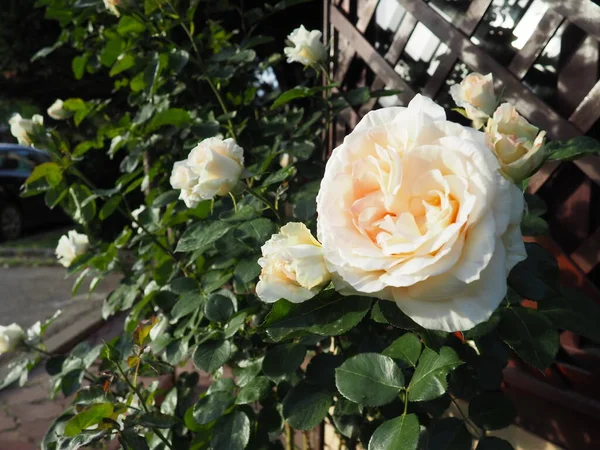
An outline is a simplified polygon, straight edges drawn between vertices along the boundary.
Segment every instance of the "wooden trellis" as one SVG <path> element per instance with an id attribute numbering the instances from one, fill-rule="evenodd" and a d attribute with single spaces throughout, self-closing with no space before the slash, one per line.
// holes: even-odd
<path id="1" fill-rule="evenodd" d="M 493 74 L 497 84 L 497 90 L 534 124 L 546 130 L 551 139 L 566 139 L 587 133 L 594 129 L 600 134 L 600 82 L 598 78 L 598 52 L 600 36 L 600 6 L 589 0 L 529 0 L 527 8 L 535 1 L 544 4 L 544 11 L 538 19 L 536 29 L 508 63 L 499 62 L 472 38 L 487 13 L 500 0 L 463 0 L 454 2 L 468 4 L 463 13 L 448 21 L 435 6 L 441 2 L 418 0 L 395 0 L 403 10 L 403 15 L 385 52 L 379 51 L 368 32 L 374 25 L 377 9 L 384 0 L 325 0 L 325 34 L 330 43 L 335 63 L 331 68 L 333 78 L 348 89 L 367 84 L 374 90 L 384 88 L 402 90 L 396 99 L 398 104 L 406 104 L 418 92 L 435 99 L 446 86 L 456 62 L 463 62 L 470 71 Z M 553 187 L 562 172 L 575 171 L 582 172 L 581 185 L 566 198 L 562 194 L 562 216 L 572 215 L 566 219 L 567 226 L 558 227 L 560 233 L 573 233 L 579 240 L 574 244 L 560 246 L 585 275 L 590 275 L 596 287 L 600 287 L 600 218 L 592 201 L 600 185 L 600 157 L 587 157 L 568 164 L 548 163 L 531 181 L 529 189 L 531 193 L 548 193 L 561 187 Z M 552 38 L 564 24 L 572 24 L 587 36 L 584 44 L 593 50 L 592 55 L 577 61 L 582 51 L 575 48 L 563 76 L 559 73 L 558 88 L 566 102 L 573 101 L 571 93 L 577 91 L 579 96 L 591 76 L 593 83 L 567 115 L 550 106 L 526 85 L 526 77 Z M 446 48 L 436 58 L 437 65 L 424 84 L 417 86 L 395 70 L 411 38 L 418 26 L 423 26 L 436 36 Z M 341 114 L 331 141 L 332 148 L 365 113 L 379 105 L 373 100 L 358 110 L 349 108 Z M 372 72 L 370 77 L 354 77 L 357 66 Z M 585 73 L 586 83 L 581 82 L 581 75 Z M 515 4 L 514 0 L 506 0 L 505 4 Z"/>

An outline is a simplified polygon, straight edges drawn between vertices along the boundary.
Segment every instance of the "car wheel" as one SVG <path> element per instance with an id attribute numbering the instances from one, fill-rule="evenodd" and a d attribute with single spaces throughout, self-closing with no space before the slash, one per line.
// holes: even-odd
<path id="1" fill-rule="evenodd" d="M 23 229 L 23 216 L 19 208 L 15 205 L 10 203 L 0 207 L 0 240 L 13 240 L 18 238 L 21 236 Z"/>

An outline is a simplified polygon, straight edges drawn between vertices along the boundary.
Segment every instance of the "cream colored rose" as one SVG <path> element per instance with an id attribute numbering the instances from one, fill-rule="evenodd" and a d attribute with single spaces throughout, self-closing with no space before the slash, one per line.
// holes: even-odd
<path id="1" fill-rule="evenodd" d="M 309 31 L 302 25 L 293 31 L 288 37 L 293 45 L 284 48 L 284 52 L 287 57 L 287 63 L 298 62 L 306 66 L 315 65 L 325 60 L 326 54 L 326 49 L 321 41 L 322 33 L 317 30 Z"/>
<path id="2" fill-rule="evenodd" d="M 395 302 L 402 311 L 425 328 L 445 331 L 466 330 L 489 318 L 507 293 L 507 274 L 516 263 L 526 258 L 519 226 L 525 204 L 520 190 L 500 174 L 498 162 L 486 144 L 483 133 L 447 121 L 444 110 L 428 98 L 418 95 L 405 107 L 390 107 L 368 113 L 336 149 L 327 163 L 317 200 L 318 220 L 318 237 L 322 244 L 327 265 L 337 289 L 344 294 L 361 294 Z"/>
<path id="3" fill-rule="evenodd" d="M 493 78 L 491 74 L 485 76 L 478 73 L 471 73 L 463 79 L 462 83 L 451 86 L 450 93 L 457 105 L 465 109 L 466 116 L 472 120 L 477 128 L 483 126 L 488 117 L 492 115 L 496 107 L 497 101 L 494 91 L 493 82 Z"/>
<path id="4" fill-rule="evenodd" d="M 64 103 L 61 99 L 57 99 L 48 109 L 47 112 L 48 116 L 56 120 L 64 120 L 70 118 L 73 114 L 73 112 L 65 109 L 64 107 Z"/>
<path id="5" fill-rule="evenodd" d="M 260 299 L 266 302 L 274 302 L 282 298 L 294 303 L 299 303 L 314 297 L 330 279 L 330 275 L 325 265 L 321 244 L 314 238 L 306 226 L 302 223 L 288 223 L 280 229 L 279 233 L 274 235 L 261 247 L 263 257 L 257 261 L 262 268 L 259 281 L 256 287 L 256 292 Z"/>
<path id="6" fill-rule="evenodd" d="M 104 2 L 105 7 L 113 14 L 118 17 L 120 16 L 120 13 L 117 7 L 118 6 L 122 6 L 123 4 L 122 0 L 103 0 Z"/>
<path id="7" fill-rule="evenodd" d="M 9 352 L 14 351 L 23 341 L 25 337 L 24 331 L 18 324 L 14 323 L 8 326 L 0 326 L 0 355 Z"/>
<path id="8" fill-rule="evenodd" d="M 518 113 L 513 105 L 508 103 L 502 103 L 489 120 L 485 130 L 487 141 L 499 161 L 501 170 L 506 176 L 515 182 L 519 182 L 530 176 L 542 163 L 545 156 L 542 149 L 545 137 L 545 132 L 532 125 Z"/>
<path id="9" fill-rule="evenodd" d="M 187 164 L 191 172 L 197 176 L 196 182 L 191 189 L 190 197 L 194 195 L 203 200 L 209 200 L 218 195 L 227 195 L 237 184 L 243 171 L 243 149 L 230 138 L 224 140 L 215 137 L 202 140 L 190 153 L 187 160 Z"/>
<path id="10" fill-rule="evenodd" d="M 89 248 L 89 240 L 87 235 L 78 233 L 74 230 L 70 230 L 67 234 L 62 236 L 59 240 L 55 252 L 59 263 L 65 267 L 68 268 L 76 257 L 85 253 Z"/>
<path id="11" fill-rule="evenodd" d="M 43 126 L 43 116 L 39 115 L 33 115 L 31 119 L 25 119 L 19 114 L 14 114 L 9 121 L 11 134 L 17 139 L 20 145 L 31 146 L 33 143 L 33 139 L 35 134 L 40 132 Z"/>

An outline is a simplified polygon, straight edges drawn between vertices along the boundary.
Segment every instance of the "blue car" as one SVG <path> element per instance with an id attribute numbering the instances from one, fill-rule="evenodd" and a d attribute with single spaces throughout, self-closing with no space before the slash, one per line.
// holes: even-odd
<path id="1" fill-rule="evenodd" d="M 67 216 L 58 208 L 51 210 L 45 204 L 43 195 L 39 195 L 23 198 L 19 196 L 21 187 L 36 166 L 42 163 L 50 161 L 49 155 L 43 151 L 14 144 L 0 144 L 0 240 L 13 240 L 21 236 L 26 229 L 62 223 L 67 222 Z"/>

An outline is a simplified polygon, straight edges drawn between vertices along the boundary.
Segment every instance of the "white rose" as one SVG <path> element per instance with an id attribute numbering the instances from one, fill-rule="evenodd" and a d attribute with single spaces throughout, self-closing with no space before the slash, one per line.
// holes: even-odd
<path id="1" fill-rule="evenodd" d="M 487 119 L 494 111 L 497 103 L 497 99 L 494 92 L 493 82 L 493 78 L 491 74 L 485 76 L 478 73 L 471 73 L 465 77 L 461 83 L 451 86 L 450 93 L 457 105 L 465 109 L 466 116 L 473 121 L 478 129 L 484 125 Z"/>
<path id="2" fill-rule="evenodd" d="M 288 153 L 283 153 L 280 157 L 279 163 L 282 168 L 286 168 L 289 164 L 294 164 L 297 160 L 297 158 L 292 156 Z"/>
<path id="3" fill-rule="evenodd" d="M 43 126 L 43 117 L 40 115 L 33 115 L 31 119 L 25 119 L 19 114 L 14 114 L 9 121 L 11 133 L 18 141 L 20 145 L 31 146 L 33 143 L 33 138 L 36 133 L 38 133 Z"/>
<path id="4" fill-rule="evenodd" d="M 179 199 L 183 201 L 187 207 L 192 209 L 197 207 L 199 203 L 205 199 L 191 190 L 184 189 L 180 193 Z"/>
<path id="5" fill-rule="evenodd" d="M 294 303 L 299 303 L 314 297 L 330 279 L 330 275 L 326 267 L 321 246 L 303 223 L 288 223 L 280 229 L 279 233 L 274 235 L 261 248 L 263 257 L 257 261 L 262 268 L 259 281 L 256 287 L 256 292 L 261 300 L 271 303 L 283 298 Z"/>
<path id="6" fill-rule="evenodd" d="M 105 7 L 113 14 L 118 17 L 120 16 L 120 13 L 117 7 L 118 6 L 123 6 L 123 4 L 122 0 L 103 0 L 104 2 Z"/>
<path id="7" fill-rule="evenodd" d="M 315 65 L 325 60 L 326 56 L 326 49 L 321 41 L 322 33 L 316 30 L 309 31 L 302 25 L 293 31 L 288 38 L 294 46 L 285 47 L 284 52 L 287 57 L 287 63 L 298 62 L 306 66 Z"/>
<path id="8" fill-rule="evenodd" d="M 507 274 L 516 263 L 526 258 L 519 226 L 524 206 L 523 196 L 520 190 L 500 174 L 498 162 L 485 143 L 483 133 L 447 121 L 444 110 L 428 98 L 418 95 L 406 107 L 390 107 L 368 113 L 336 149 L 327 163 L 317 200 L 319 239 L 336 288 L 344 294 L 361 294 L 395 302 L 402 311 L 424 328 L 448 331 L 466 330 L 488 319 L 507 293 Z"/>
<path id="9" fill-rule="evenodd" d="M 24 331 L 18 324 L 14 323 L 8 326 L 0 326 L 0 355 L 9 352 L 13 351 L 23 342 L 25 335 Z"/>
<path id="10" fill-rule="evenodd" d="M 195 196 L 203 200 L 213 199 L 217 195 L 227 195 L 235 186 L 239 180 L 243 170 L 243 149 L 230 138 L 224 140 L 215 137 L 202 140 L 190 153 L 187 160 L 187 165 L 193 174 L 197 176 L 196 184 L 190 189 L 191 193 L 186 195 L 191 198 Z"/>
<path id="11" fill-rule="evenodd" d="M 67 234 L 62 236 L 59 240 L 55 252 L 59 263 L 65 267 L 68 268 L 76 257 L 85 253 L 89 247 L 89 240 L 87 235 L 78 233 L 74 230 L 70 230 Z"/>
<path id="12" fill-rule="evenodd" d="M 190 168 L 186 160 L 175 162 L 172 171 L 170 178 L 170 183 L 173 189 L 192 189 L 196 185 L 198 181 L 198 176 Z"/>
<path id="13" fill-rule="evenodd" d="M 65 109 L 64 107 L 64 103 L 61 99 L 57 99 L 48 109 L 47 112 L 48 116 L 56 120 L 64 120 L 70 118 L 73 114 L 73 112 Z"/>
<path id="14" fill-rule="evenodd" d="M 543 162 L 545 156 L 542 150 L 545 137 L 545 132 L 532 125 L 518 113 L 512 104 L 506 103 L 500 105 L 489 120 L 485 130 L 488 143 L 499 161 L 501 170 L 506 176 L 515 182 L 519 182 L 530 176 Z"/>

